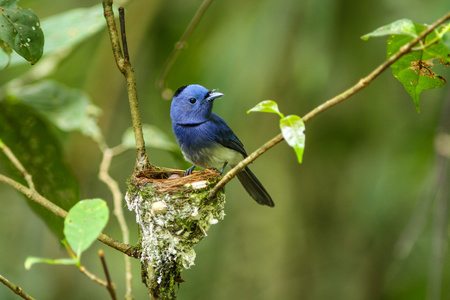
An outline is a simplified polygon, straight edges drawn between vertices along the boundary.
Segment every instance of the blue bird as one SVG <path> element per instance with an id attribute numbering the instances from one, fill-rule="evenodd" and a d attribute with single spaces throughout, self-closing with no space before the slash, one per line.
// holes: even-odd
<path id="1" fill-rule="evenodd" d="M 211 91 L 202 86 L 195 84 L 180 87 L 175 93 L 171 105 L 170 116 L 172 120 L 172 128 L 185 159 L 194 165 L 185 171 L 185 176 L 191 174 L 195 167 L 198 166 L 205 168 L 217 168 L 222 173 L 228 163 L 232 168 L 248 155 L 247 154 L 241 142 L 223 119 L 212 112 L 213 105 L 213 101 L 218 98 L 223 96 L 222 93 Z M 273 207 L 274 203 L 266 190 L 260 182 L 250 170 L 247 166 L 244 170 L 237 174 L 238 179 L 249 194 L 255 201 L 262 205 Z"/>

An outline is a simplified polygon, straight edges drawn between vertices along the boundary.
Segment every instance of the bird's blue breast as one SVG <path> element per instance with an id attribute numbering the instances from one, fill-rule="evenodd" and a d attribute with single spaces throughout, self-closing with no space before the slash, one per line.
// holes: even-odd
<path id="1" fill-rule="evenodd" d="M 186 125 L 174 123 L 172 125 L 175 135 L 185 158 L 195 165 L 203 167 L 213 167 L 220 168 L 226 161 L 232 165 L 236 164 L 246 155 L 241 142 L 237 138 L 225 122 L 214 113 L 212 118 L 205 122 L 197 124 Z"/>

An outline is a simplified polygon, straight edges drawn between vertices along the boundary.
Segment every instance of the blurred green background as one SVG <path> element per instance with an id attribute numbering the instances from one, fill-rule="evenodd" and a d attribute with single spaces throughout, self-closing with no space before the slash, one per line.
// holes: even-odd
<path id="1" fill-rule="evenodd" d="M 443 210 L 434 204 L 437 173 L 443 163 L 435 158 L 434 142 L 446 101 L 450 101 L 446 88 L 423 92 L 420 115 L 409 96 L 388 70 L 367 87 L 350 99 L 313 119 L 306 126 L 306 148 L 302 165 L 298 165 L 294 152 L 283 142 L 255 161 L 251 167 L 270 193 L 276 204 L 274 209 L 257 205 L 235 179 L 227 187 L 226 218 L 209 230 L 208 237 L 197 246 L 196 266 L 181 275 L 187 281 L 180 286 L 178 299 L 438 299 L 436 290 L 440 291 L 442 299 L 450 299 L 448 258 L 433 260 L 435 225 L 447 226 L 448 205 Z M 230 0 L 213 2 L 168 76 L 168 86 L 173 89 L 185 84 L 198 83 L 226 94 L 215 105 L 214 110 L 225 119 L 243 142 L 249 154 L 279 132 L 277 116 L 263 113 L 246 114 L 247 110 L 262 100 L 271 99 L 277 101 L 282 113 L 302 115 L 351 86 L 385 60 L 385 38 L 362 42 L 360 36 L 397 19 L 409 18 L 418 23 L 431 23 L 450 10 L 450 1 L 389 0 L 371 1 Z M 72 266 L 36 265 L 27 272 L 23 265 L 27 256 L 66 257 L 63 248 L 40 219 L 30 210 L 22 196 L 0 183 L 0 273 L 38 299 L 108 299 L 107 291 L 88 279 Z M 128 37 L 131 59 L 135 72 L 143 122 L 156 125 L 174 140 L 169 116 L 170 102 L 162 99 L 155 87 L 155 81 L 174 45 L 202 2 L 180 0 L 164 1 L 136 0 L 126 3 Z M 86 92 L 103 111 L 100 124 L 110 146 L 120 143 L 123 131 L 131 125 L 124 79 L 115 66 L 107 32 L 103 29 L 76 47 L 70 56 L 62 61 L 50 78 Z M 79 133 L 64 134 L 64 146 L 68 161 L 80 182 L 82 198 L 104 198 L 112 206 L 110 193 L 96 177 L 101 156 L 94 142 Z M 94 273 L 103 276 L 96 250 L 103 249 L 120 298 L 124 293 L 123 255 L 98 242 L 83 255 L 82 262 Z M 41 19 L 78 7 L 92 6 L 100 1 L 36 0 L 20 0 L 20 6 L 33 9 Z M 125 181 L 132 174 L 135 158 L 133 150 L 114 159 L 111 171 L 125 192 Z M 189 165 L 176 160 L 166 151 L 148 149 L 151 162 L 160 166 L 185 168 Z M 135 299 L 148 299 L 147 290 L 140 281 L 140 263 L 133 259 L 134 291 Z M 0 85 L 5 83 L 32 67 L 21 66 L 0 70 Z M 120 231 L 113 216 L 104 232 L 120 240 Z M 134 245 L 138 240 L 134 215 L 125 209 Z M 0 299 L 18 299 L 11 291 L 0 285 Z M 436 211 L 443 213 L 442 221 L 436 218 Z"/>

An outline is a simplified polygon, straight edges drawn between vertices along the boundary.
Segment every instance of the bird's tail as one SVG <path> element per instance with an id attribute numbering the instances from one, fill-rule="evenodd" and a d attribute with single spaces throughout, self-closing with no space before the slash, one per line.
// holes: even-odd
<path id="1" fill-rule="evenodd" d="M 237 174 L 239 180 L 245 189 L 252 198 L 258 203 L 262 205 L 266 205 L 272 207 L 274 206 L 274 203 L 270 196 L 263 186 L 253 173 L 252 173 L 247 166 L 244 170 Z"/>

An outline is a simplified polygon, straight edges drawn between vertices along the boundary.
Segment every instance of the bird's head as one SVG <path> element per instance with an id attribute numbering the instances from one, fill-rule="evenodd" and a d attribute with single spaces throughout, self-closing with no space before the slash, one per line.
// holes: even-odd
<path id="1" fill-rule="evenodd" d="M 173 123 L 182 124 L 196 124 L 204 122 L 212 117 L 213 100 L 223 96 L 222 93 L 211 91 L 200 85 L 193 84 L 180 87 L 175 93 L 171 105 L 170 117 L 171 117 Z"/>

